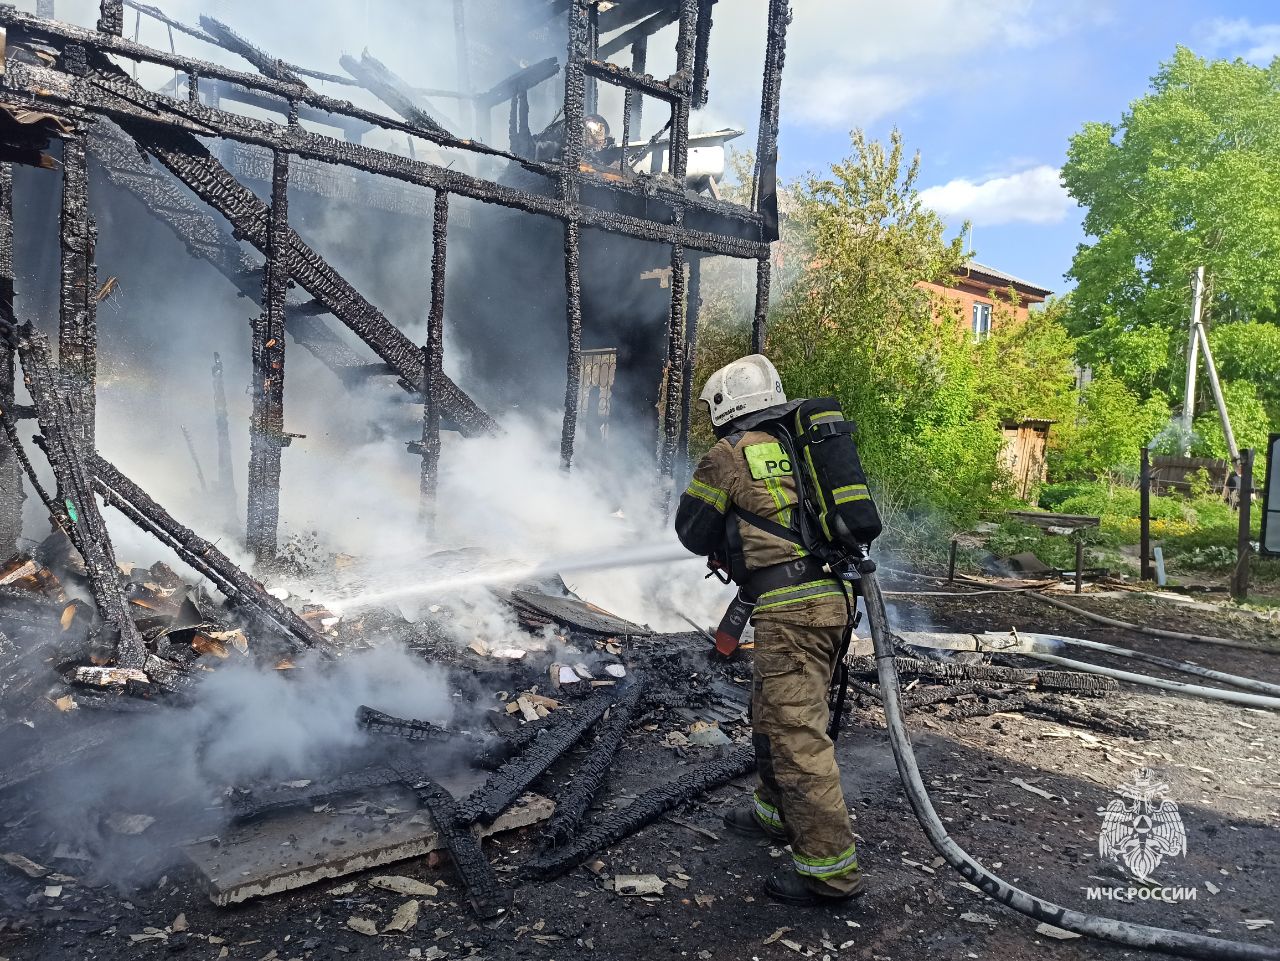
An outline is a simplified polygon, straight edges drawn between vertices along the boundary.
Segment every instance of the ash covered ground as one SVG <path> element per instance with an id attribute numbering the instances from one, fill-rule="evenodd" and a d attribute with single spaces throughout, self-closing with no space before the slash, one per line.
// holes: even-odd
<path id="1" fill-rule="evenodd" d="M 872 674 L 858 670 L 837 752 L 870 891 L 859 903 L 833 911 L 784 907 L 762 896 L 762 879 L 787 860 L 784 849 L 726 833 L 719 817 L 750 797 L 750 773 L 670 803 L 619 840 L 593 845 L 673 783 L 725 764 L 748 745 L 749 650 L 725 662 L 699 633 L 652 633 L 575 602 L 557 578 L 486 593 L 503 639 L 486 641 L 475 605 L 425 606 L 413 620 L 382 607 L 345 615 L 311 612 L 341 656 L 330 662 L 226 646 L 200 656 L 212 669 L 189 691 L 104 693 L 83 683 L 30 689 L 25 711 L 6 714 L 6 743 L 28 736 L 49 767 L 0 795 L 6 862 L 0 865 L 4 918 L 0 955 L 17 959 L 193 956 L 219 958 L 666 956 L 708 958 L 825 957 L 1115 957 L 1119 950 L 1082 939 L 1060 940 L 974 891 L 930 849 L 906 802 L 887 743 Z M 1275 713 L 1125 687 L 1080 694 L 1021 680 L 970 690 L 959 680 L 908 676 L 906 697 L 927 703 L 908 714 L 914 742 L 932 799 L 958 842 L 998 874 L 1046 898 L 1131 920 L 1275 945 L 1278 800 Z M 1263 646 L 1253 651 L 1161 640 L 1097 625 L 1017 595 L 966 594 L 967 588 L 905 578 L 892 587 L 896 630 L 1022 630 L 1091 638 L 1261 679 L 1276 679 L 1276 627 L 1263 619 L 1121 590 L 1079 598 L 1081 607 L 1142 624 L 1225 635 Z M 505 815 L 526 823 L 483 842 L 489 888 L 444 847 L 360 870 L 348 850 L 431 829 L 433 811 L 413 789 L 419 775 L 434 778 L 466 808 L 569 728 L 585 728 L 545 772 L 531 778 Z M 1154 876 L 1160 884 L 1197 892 L 1180 903 L 1086 901 L 1086 889 L 1132 886 L 1122 868 L 1098 855 L 1102 811 L 1141 766 L 1157 770 L 1186 827 L 1186 856 L 1166 859 Z M 264 867 L 275 877 L 331 866 L 336 873 L 296 888 L 217 906 Z M 592 770 L 605 772 L 588 810 L 565 831 L 546 803 L 572 799 Z M 356 719 L 360 705 L 429 723 L 393 732 Z M 1011 656 L 996 663 L 1031 674 L 1045 666 Z M 1098 654 L 1088 659 L 1126 669 L 1134 665 Z"/>

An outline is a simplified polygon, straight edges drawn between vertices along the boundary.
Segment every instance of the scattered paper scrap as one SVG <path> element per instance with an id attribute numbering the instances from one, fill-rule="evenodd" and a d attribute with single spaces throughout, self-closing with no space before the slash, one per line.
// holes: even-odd
<path id="1" fill-rule="evenodd" d="M 369 882 L 370 886 L 406 896 L 421 897 L 435 897 L 439 892 L 436 886 L 414 879 L 402 876 L 380 876 L 372 878 Z"/>
<path id="2" fill-rule="evenodd" d="M 348 928 L 361 934 L 372 937 L 378 935 L 378 930 L 376 924 L 370 919 L 358 916 L 352 916 L 348 918 L 347 925 Z"/>
<path id="3" fill-rule="evenodd" d="M 616 894 L 628 896 L 661 895 L 664 891 L 667 884 L 656 875 L 650 874 L 646 875 L 616 875 L 613 879 L 612 889 Z"/>
<path id="4" fill-rule="evenodd" d="M 1036 928 L 1036 933 L 1059 940 L 1066 940 L 1075 939 L 1081 937 L 1079 934 L 1056 927 L 1047 923 L 1042 922 Z"/>
<path id="5" fill-rule="evenodd" d="M 420 906 L 420 902 L 414 898 L 400 905 L 394 913 L 391 920 L 383 929 L 383 934 L 392 933 L 406 933 L 415 929 L 418 923 Z"/>

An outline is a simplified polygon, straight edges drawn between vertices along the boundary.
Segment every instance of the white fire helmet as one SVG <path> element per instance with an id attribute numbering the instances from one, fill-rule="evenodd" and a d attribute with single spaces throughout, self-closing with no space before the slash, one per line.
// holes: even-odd
<path id="1" fill-rule="evenodd" d="M 711 374 L 700 397 L 709 407 L 712 424 L 719 427 L 739 417 L 783 403 L 787 401 L 777 369 L 763 354 L 753 354 L 740 359 Z"/>

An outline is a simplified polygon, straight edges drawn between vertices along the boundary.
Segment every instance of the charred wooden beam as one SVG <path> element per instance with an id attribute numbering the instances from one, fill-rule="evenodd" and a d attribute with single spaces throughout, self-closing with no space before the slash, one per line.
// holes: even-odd
<path id="1" fill-rule="evenodd" d="M 361 705 L 356 712 L 356 723 L 361 729 L 378 735 L 412 741 L 425 741 L 451 747 L 466 755 L 470 763 L 477 767 L 496 768 L 509 759 L 513 751 L 508 742 L 498 737 L 485 737 L 471 732 L 450 730 L 427 721 L 409 718 L 401 718 Z"/>
<path id="2" fill-rule="evenodd" d="M 524 68 L 496 84 L 488 90 L 475 95 L 475 103 L 480 110 L 488 110 L 525 92 L 558 74 L 560 67 L 558 58 L 550 57 Z"/>
<path id="3" fill-rule="evenodd" d="M 580 263 L 580 225 L 575 221 L 567 221 L 564 226 L 564 263 L 565 267 L 567 330 L 566 384 L 561 444 L 561 468 L 567 471 L 571 467 L 576 435 L 582 363 L 581 354 L 582 332 L 582 317 Z"/>
<path id="4" fill-rule="evenodd" d="M 677 183 L 683 184 L 687 169 L 689 128 L 691 104 L 690 95 L 693 83 L 699 9 L 699 0 L 680 0 L 680 15 L 676 54 L 676 71 L 666 84 L 679 95 L 672 103 L 672 118 L 668 158 L 670 173 Z"/>
<path id="5" fill-rule="evenodd" d="M 443 191 L 436 193 L 432 233 L 431 290 L 427 337 L 423 350 L 424 378 L 424 413 L 422 437 L 422 459 L 420 483 L 420 509 L 430 533 L 434 532 L 439 461 L 441 448 L 441 420 L 443 385 L 443 321 L 444 317 L 449 196 Z"/>
<path id="6" fill-rule="evenodd" d="M 172 549 L 186 563 L 213 583 L 229 600 L 245 608 L 262 623 L 305 646 L 324 649 L 325 643 L 322 637 L 288 606 L 268 593 L 259 582 L 246 573 L 214 545 L 180 523 L 141 488 L 101 456 L 94 454 L 90 460 L 94 487 L 108 505 L 119 509 L 128 519 Z"/>
<path id="7" fill-rule="evenodd" d="M 326 778 L 321 784 L 309 785 L 306 789 L 276 788 L 269 790 L 233 790 L 228 796 L 226 802 L 233 824 L 244 824 L 272 815 L 315 806 L 341 797 L 401 783 L 404 779 L 402 774 L 381 764 L 376 764 L 360 770 L 350 771 Z"/>
<path id="8" fill-rule="evenodd" d="M 510 208 L 561 219 L 578 218 L 584 225 L 641 239 L 668 243 L 677 238 L 690 248 L 737 257 L 759 257 L 759 216 L 735 205 L 685 193 L 662 192 L 646 201 L 660 208 L 647 219 L 579 203 L 575 205 L 540 191 L 511 188 L 451 169 L 317 134 L 297 126 L 280 126 L 199 104 L 181 102 L 142 89 L 117 70 L 94 70 L 91 82 L 50 68 L 10 60 L 5 76 L 13 100 L 40 107 L 87 108 L 120 121 L 142 121 L 149 125 L 160 123 L 169 131 L 218 136 L 289 152 L 293 155 L 341 165 Z M 725 220 L 731 229 L 723 233 L 672 225 L 663 208 L 682 208 Z M 646 188 L 628 183 L 599 181 L 572 173 L 575 183 L 590 181 L 593 190 L 603 196 L 614 194 L 639 196 Z M 548 165 L 519 161 L 535 173 L 551 176 L 554 171 Z M 0 26 L 23 18 L 0 9 Z M 42 31 L 57 37 L 62 30 Z M 32 20 L 30 26 L 41 26 L 44 21 Z"/>
<path id="9" fill-rule="evenodd" d="M 460 805 L 459 816 L 465 823 L 490 823 L 521 795 L 543 773 L 578 742 L 612 705 L 616 696 L 611 689 L 602 689 L 585 702 L 574 707 L 572 713 L 544 733 L 522 754 L 505 763 L 479 788 Z"/>
<path id="10" fill-rule="evenodd" d="M 685 391 L 685 371 L 687 366 L 685 328 L 685 302 L 686 286 L 685 253 L 682 244 L 673 244 L 671 258 L 671 294 L 667 351 L 665 366 L 665 395 L 663 401 L 663 435 L 659 446 L 658 469 L 660 478 L 673 478 L 683 422 L 683 399 Z"/>
<path id="11" fill-rule="evenodd" d="M 373 349 L 400 376 L 421 391 L 425 373 L 421 351 L 373 305 L 292 230 L 288 230 L 288 260 L 290 276 Z M 239 235 L 266 254 L 268 248 L 267 207 L 250 191 L 238 183 L 198 141 L 186 134 L 124 122 L 127 131 L 180 180 L 230 221 Z M 444 377 L 442 396 L 446 411 L 468 437 L 497 430 L 497 424 L 448 378 Z"/>
<path id="12" fill-rule="evenodd" d="M 450 793 L 431 778 L 419 775 L 418 779 L 409 781 L 419 802 L 428 810 L 449 852 L 455 868 L 467 890 L 467 898 L 476 917 L 482 920 L 490 919 L 505 913 L 511 902 L 511 890 L 503 888 L 483 852 L 479 839 L 461 815 L 460 807 Z"/>
<path id="13" fill-rule="evenodd" d="M 536 191 L 507 188 L 442 167 L 334 139 L 293 126 L 286 127 L 230 113 L 200 103 L 142 90 L 117 69 L 108 76 L 94 70 L 76 79 L 62 71 L 9 60 L 4 81 L 14 93 L 26 91 L 34 104 L 91 109 L 96 112 L 150 120 L 200 135 L 225 137 L 335 164 L 341 164 L 481 200 L 562 218 L 572 213 Z M 443 138 L 406 123 L 306 89 L 54 21 L 43 20 L 0 5 L 0 25 L 9 29 L 10 46 L 28 33 L 55 44 L 72 45 L 155 63 L 192 75 L 218 78 L 336 114 L 481 154 L 504 157 L 539 175 L 555 176 L 555 166 L 537 162 L 474 141 Z M 744 249 L 759 235 L 760 216 L 744 207 L 703 197 L 672 194 L 663 200 L 725 218 L 733 224 L 732 234 L 686 231 L 685 245 L 733 256 L 756 256 L 756 251 Z M 670 240 L 659 221 L 613 214 L 611 209 L 582 212 L 584 223 L 644 239 Z M 651 200 L 648 186 L 601 181 L 593 184 L 606 195 L 616 193 Z"/>
<path id="14" fill-rule="evenodd" d="M 626 689 L 612 708 L 607 719 L 601 725 L 592 748 L 574 773 L 566 792 L 557 799 L 555 813 L 543 834 L 543 845 L 549 847 L 564 844 L 576 833 L 579 825 L 608 774 L 625 736 L 629 730 L 644 696 L 646 684 L 643 678 L 637 678 Z"/>
<path id="15" fill-rule="evenodd" d="M 1085 673 L 1055 670 L 1025 669 L 981 664 L 973 665 L 898 657 L 894 663 L 899 674 L 951 681 L 984 681 L 1050 690 L 1080 692 L 1110 692 L 1118 689 L 1118 684 L 1114 679 Z M 877 671 L 874 657 L 858 656 L 849 660 L 850 672 L 855 675 L 876 676 Z"/>
<path id="16" fill-rule="evenodd" d="M 45 451 L 57 483 L 57 499 L 61 515 L 57 519 L 82 557 L 92 594 L 104 619 L 116 633 L 116 663 L 122 668 L 142 668 L 147 655 L 143 640 L 129 613 L 110 537 L 94 496 L 93 479 L 88 459 L 92 452 L 86 451 L 74 406 L 74 393 L 64 390 L 47 338 L 28 324 L 19 328 L 18 348 L 25 382 L 36 409 Z"/>
<path id="17" fill-rule="evenodd" d="M 584 70 L 588 77 L 605 81 L 626 89 L 669 102 L 674 103 L 682 98 L 682 93 L 672 88 L 668 83 L 644 74 L 639 74 L 628 68 L 607 61 L 587 60 L 584 64 Z"/>
<path id="18" fill-rule="evenodd" d="M 754 749 L 748 744 L 736 748 L 722 757 L 643 794 L 622 810 L 580 835 L 569 844 L 536 858 L 526 865 L 525 874 L 534 877 L 554 877 L 564 874 L 596 852 L 617 842 L 652 823 L 665 814 L 699 795 L 722 785 L 753 770 L 756 762 Z"/>
<path id="19" fill-rule="evenodd" d="M 715 0 L 698 0 L 698 15 L 694 48 L 693 75 L 691 94 L 691 107 L 696 110 L 704 108 L 708 103 L 709 48 L 713 19 L 712 14 Z"/>
<path id="20" fill-rule="evenodd" d="M 272 200 L 268 216 L 266 255 L 263 286 L 263 312 L 253 323 L 252 346 L 253 378 L 251 391 L 252 409 L 250 426 L 251 448 L 248 471 L 247 546 L 258 565 L 274 562 L 277 547 L 282 449 L 289 443 L 284 431 L 285 299 L 288 291 L 290 229 L 288 221 L 288 154 L 276 153 L 272 184 Z"/>
<path id="21" fill-rule="evenodd" d="M 22 467 L 17 446 L 9 443 L 0 446 L 0 553 L 7 557 L 16 552 L 22 533 L 22 517 L 25 498 Z M 14 280 L 13 187 L 12 165 L 4 162 L 0 167 L 0 327 L 9 328 L 16 325 L 14 306 L 15 285 Z M 0 337 L 0 410 L 9 415 L 14 407 L 16 370 L 14 349 L 8 337 Z"/>
<path id="22" fill-rule="evenodd" d="M 694 368 L 696 361 L 699 316 L 701 305 L 701 277 L 702 257 L 694 257 L 689 264 L 689 280 L 686 301 L 686 339 L 685 343 L 678 456 L 681 472 L 687 471 L 689 467 L 689 438 L 694 382 Z"/>
<path id="23" fill-rule="evenodd" d="M 620 52 L 628 47 L 647 43 L 649 37 L 679 19 L 680 12 L 678 8 L 670 7 L 658 11 L 648 18 L 634 25 L 601 45 L 597 52 L 597 59 L 604 60 Z M 644 74 L 643 68 L 637 70 L 633 65 L 633 72 Z"/>
<path id="24" fill-rule="evenodd" d="M 779 232 L 777 185 L 778 134 L 782 72 L 785 61 L 786 34 L 792 16 L 788 0 L 770 0 L 758 140 L 756 155 L 754 192 L 754 206 L 761 218 L 762 238 L 767 241 L 778 240 Z"/>
<path id="25" fill-rule="evenodd" d="M 201 15 L 199 19 L 200 26 L 213 40 L 226 49 L 244 58 L 265 76 L 277 81 L 306 88 L 306 84 L 295 74 L 286 67 L 283 61 L 273 58 L 241 36 L 225 24 L 213 18 Z"/>
<path id="26" fill-rule="evenodd" d="M 340 65 L 364 88 L 413 125 L 445 137 L 453 136 L 440 122 L 420 95 L 406 82 L 365 50 L 359 60 L 344 54 L 340 59 Z"/>
<path id="27" fill-rule="evenodd" d="M 758 258 L 756 264 L 756 290 L 751 341 L 753 353 L 763 353 L 767 331 L 767 323 L 770 300 L 771 272 L 771 257 L 766 253 Z"/>
<path id="28" fill-rule="evenodd" d="M 72 433 L 85 452 L 93 450 L 96 400 L 97 341 L 96 318 L 96 275 L 93 252 L 96 230 L 89 213 L 88 176 L 84 133 L 76 133 L 63 141 L 63 174 L 59 233 L 61 258 L 58 367 L 71 396 Z"/>
<path id="29" fill-rule="evenodd" d="M 100 14 L 97 23 L 97 29 L 104 33 L 120 36 L 123 31 L 123 0 L 100 0 Z"/>

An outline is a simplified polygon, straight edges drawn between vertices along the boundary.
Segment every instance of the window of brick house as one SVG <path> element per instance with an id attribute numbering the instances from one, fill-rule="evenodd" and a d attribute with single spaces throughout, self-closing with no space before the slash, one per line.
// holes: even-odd
<path id="1" fill-rule="evenodd" d="M 989 336 L 991 327 L 991 316 L 992 308 L 990 304 L 975 302 L 972 309 L 972 329 L 976 340 L 981 340 Z"/>

